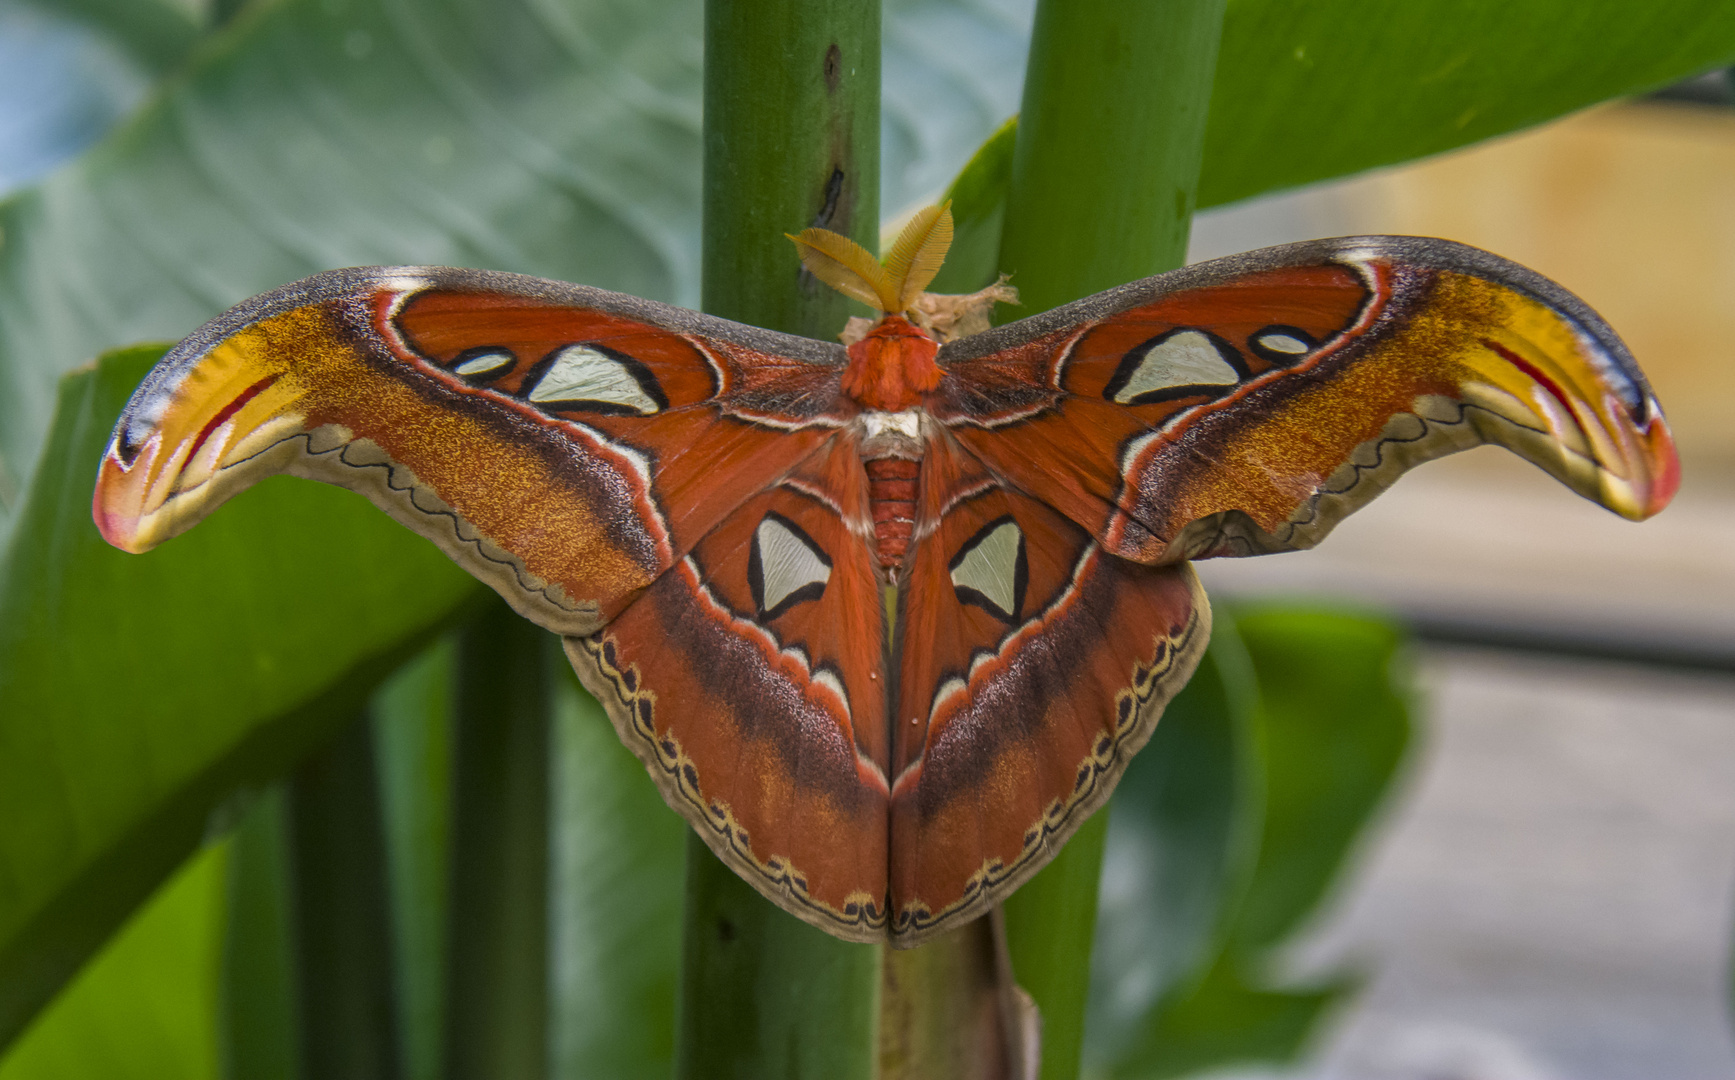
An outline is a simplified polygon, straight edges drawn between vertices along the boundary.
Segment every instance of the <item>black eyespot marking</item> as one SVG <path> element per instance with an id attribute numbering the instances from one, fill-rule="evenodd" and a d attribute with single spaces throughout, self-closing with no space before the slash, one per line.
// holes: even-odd
<path id="1" fill-rule="evenodd" d="M 136 460 L 142 448 L 142 444 L 136 444 L 131 441 L 131 434 L 130 425 L 125 425 L 116 436 L 114 447 L 114 456 L 122 465 L 130 467 Z"/>

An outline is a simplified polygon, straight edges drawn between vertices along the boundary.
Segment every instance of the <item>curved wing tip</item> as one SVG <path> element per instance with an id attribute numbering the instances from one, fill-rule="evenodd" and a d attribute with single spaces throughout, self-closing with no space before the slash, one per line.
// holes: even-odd
<path id="1" fill-rule="evenodd" d="M 1649 488 L 1648 496 L 1634 520 L 1643 520 L 1652 516 L 1668 506 L 1679 490 L 1681 481 L 1681 464 L 1671 431 L 1658 414 L 1655 420 L 1654 442 L 1651 455 L 1654 479 Z"/>
<path id="2" fill-rule="evenodd" d="M 151 549 L 152 544 L 141 542 L 140 523 L 136 516 L 110 509 L 105 498 L 104 488 L 100 479 L 92 500 L 92 518 L 102 538 L 111 546 L 131 554 L 140 554 Z"/>

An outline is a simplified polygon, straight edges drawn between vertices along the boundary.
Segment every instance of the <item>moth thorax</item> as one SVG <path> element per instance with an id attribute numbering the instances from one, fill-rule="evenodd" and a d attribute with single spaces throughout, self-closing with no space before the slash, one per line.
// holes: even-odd
<path id="1" fill-rule="evenodd" d="M 869 483 L 869 498 L 875 533 L 876 551 L 881 567 L 894 576 L 901 565 L 913 534 L 920 466 L 924 448 L 921 438 L 921 414 L 916 409 L 897 413 L 870 412 L 863 415 L 864 433 L 860 451 Z"/>

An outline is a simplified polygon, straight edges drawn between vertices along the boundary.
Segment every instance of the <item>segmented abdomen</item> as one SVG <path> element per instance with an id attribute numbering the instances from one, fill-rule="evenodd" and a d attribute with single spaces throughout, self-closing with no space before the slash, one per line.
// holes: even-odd
<path id="1" fill-rule="evenodd" d="M 869 481 L 869 499 L 874 522 L 877 554 L 882 567 L 889 570 L 897 568 L 902 562 L 912 536 L 920 462 L 903 458 L 888 457 L 864 461 Z"/>

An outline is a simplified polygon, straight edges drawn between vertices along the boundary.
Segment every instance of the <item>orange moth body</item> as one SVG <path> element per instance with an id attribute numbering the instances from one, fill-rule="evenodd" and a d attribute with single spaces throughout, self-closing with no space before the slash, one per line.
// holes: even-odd
<path id="1" fill-rule="evenodd" d="M 920 404 L 921 395 L 939 388 L 942 373 L 935 360 L 940 345 L 901 315 L 887 315 L 865 336 L 848 347 L 849 364 L 842 378 L 843 392 L 867 409 L 896 413 Z"/>

